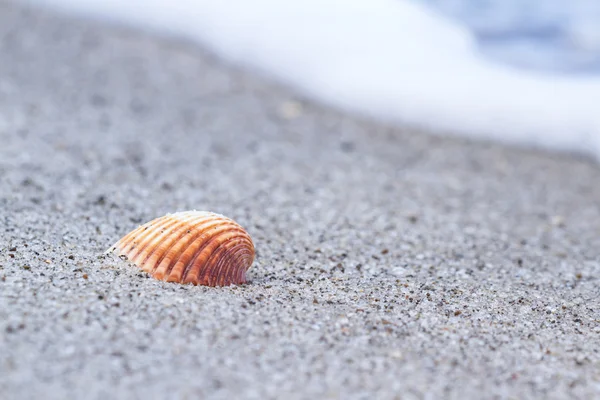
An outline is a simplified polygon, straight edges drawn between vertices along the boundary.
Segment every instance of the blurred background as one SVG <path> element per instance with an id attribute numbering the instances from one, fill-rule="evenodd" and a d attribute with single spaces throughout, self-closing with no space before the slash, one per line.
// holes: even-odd
<path id="1" fill-rule="evenodd" d="M 496 61 L 534 70 L 564 73 L 600 74 L 600 3 L 593 0 L 575 0 L 571 1 L 551 0 L 511 0 L 505 1 L 495 0 L 416 0 L 466 26 L 475 35 L 482 53 Z"/>
<path id="2" fill-rule="evenodd" d="M 319 102 L 400 125 L 548 149 L 600 156 L 600 114 L 596 111 L 600 100 L 600 3 L 594 0 L 561 1 L 557 0 L 502 1 L 498 0 L 352 0 L 296 1 L 257 0 L 250 2 L 235 0 L 213 1 L 170 1 L 30 0 L 36 3 L 195 41 L 230 62 L 255 71 L 294 88 L 297 92 Z"/>

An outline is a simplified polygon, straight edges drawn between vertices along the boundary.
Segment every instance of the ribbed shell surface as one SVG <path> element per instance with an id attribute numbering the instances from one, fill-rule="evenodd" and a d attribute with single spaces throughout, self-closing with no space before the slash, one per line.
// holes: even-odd
<path id="1" fill-rule="evenodd" d="M 245 283 L 247 271 L 253 262 L 255 253 L 253 242 L 247 232 L 233 220 L 215 213 L 200 211 L 186 211 L 164 216 L 142 225 L 125 236 L 109 249 L 122 255 L 155 278 L 169 282 L 190 283 L 195 285 L 220 286 Z"/>

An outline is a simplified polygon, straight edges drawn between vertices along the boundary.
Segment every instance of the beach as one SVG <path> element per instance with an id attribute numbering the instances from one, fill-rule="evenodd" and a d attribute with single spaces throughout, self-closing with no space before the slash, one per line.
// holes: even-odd
<path id="1" fill-rule="evenodd" d="M 371 399 L 600 398 L 600 166 L 588 158 L 435 135 L 409 128 L 395 127 L 314 104 L 256 74 L 228 65 L 193 43 L 114 25 L 0 1 L 0 344 L 0 392 L 5 399 L 126 398 Z M 103 253 L 118 239 L 141 224 L 167 213 L 192 209 L 214 211 L 233 218 L 249 231 L 258 253 L 246 285 L 221 288 L 195 287 L 157 281 L 123 259 Z"/>

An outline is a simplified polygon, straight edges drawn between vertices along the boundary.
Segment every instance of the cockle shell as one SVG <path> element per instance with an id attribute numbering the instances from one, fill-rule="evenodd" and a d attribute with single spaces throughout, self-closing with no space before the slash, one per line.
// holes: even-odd
<path id="1" fill-rule="evenodd" d="M 218 286 L 226 286 L 232 284 L 241 284 L 246 282 L 246 273 L 254 259 L 255 251 L 253 243 L 248 233 L 239 225 L 231 219 L 211 212 L 197 211 L 187 211 L 167 215 L 153 220 L 128 233 L 108 250 L 124 256 L 136 265 L 157 279 L 170 282 L 191 283 L 195 285 Z"/>

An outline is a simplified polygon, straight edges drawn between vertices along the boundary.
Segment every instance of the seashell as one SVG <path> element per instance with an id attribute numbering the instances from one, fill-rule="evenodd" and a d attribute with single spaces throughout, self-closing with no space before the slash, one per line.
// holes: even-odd
<path id="1" fill-rule="evenodd" d="M 253 243 L 248 233 L 234 221 L 224 216 L 210 212 L 200 211 L 186 211 L 168 215 L 152 220 L 129 233 L 112 246 L 109 250 L 123 256 L 157 279 L 170 282 L 189 283 L 196 285 L 215 286 L 226 286 L 232 284 L 241 284 L 246 282 L 246 272 L 253 263 L 255 252 Z"/>

